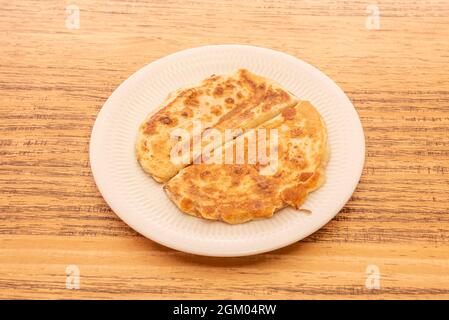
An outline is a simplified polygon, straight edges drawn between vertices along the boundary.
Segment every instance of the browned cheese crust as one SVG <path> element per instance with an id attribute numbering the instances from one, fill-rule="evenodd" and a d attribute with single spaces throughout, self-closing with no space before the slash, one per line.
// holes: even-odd
<path id="1" fill-rule="evenodd" d="M 182 170 L 164 186 L 165 190 L 174 203 L 184 212 L 195 216 L 213 220 L 220 220 L 233 224 L 242 223 L 256 218 L 270 217 L 279 209 L 289 205 L 298 209 L 310 192 L 319 188 L 324 181 L 324 168 L 328 158 L 326 129 L 322 119 L 317 111 L 309 102 L 303 101 L 292 107 L 287 107 L 277 116 L 258 127 L 267 129 L 274 128 L 278 129 L 279 142 L 278 149 L 278 163 L 277 170 L 271 175 L 260 174 L 265 167 L 258 164 L 194 164 Z M 235 148 L 236 140 L 227 143 L 223 148 Z M 238 138 L 245 139 L 246 134 Z"/>
<path id="2" fill-rule="evenodd" d="M 170 138 L 170 132 L 175 129 L 182 128 L 192 133 L 194 121 L 201 121 L 203 129 L 210 128 L 216 128 L 221 131 L 225 129 L 238 127 L 244 129 L 255 127 L 279 114 L 285 107 L 297 104 L 297 99 L 273 81 L 256 75 L 244 69 L 239 69 L 234 74 L 227 76 L 214 75 L 206 79 L 197 85 L 176 91 L 169 95 L 157 112 L 150 114 L 140 126 L 136 146 L 136 156 L 143 169 L 159 182 L 166 182 L 189 164 L 181 163 L 173 163 L 170 158 L 170 151 L 176 142 Z"/>

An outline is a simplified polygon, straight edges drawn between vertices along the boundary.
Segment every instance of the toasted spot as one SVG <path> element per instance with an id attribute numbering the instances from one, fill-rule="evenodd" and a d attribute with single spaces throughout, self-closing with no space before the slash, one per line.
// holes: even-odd
<path id="1" fill-rule="evenodd" d="M 305 182 L 306 181 L 311 177 L 313 176 L 313 172 L 302 172 L 300 175 L 299 179 L 301 182 Z"/>
<path id="2" fill-rule="evenodd" d="M 243 69 L 242 69 L 240 70 L 239 71 L 239 75 L 241 80 L 238 81 L 239 84 L 242 84 L 243 82 L 253 90 L 251 91 L 256 91 L 257 86 L 255 82 L 251 79 L 249 74 L 247 70 Z"/>
<path id="3" fill-rule="evenodd" d="M 187 107 L 186 107 L 182 110 L 181 115 L 184 117 L 191 117 L 193 116 L 193 112 L 191 108 Z"/>
<path id="4" fill-rule="evenodd" d="M 200 174 L 200 176 L 203 180 L 204 179 L 212 174 L 211 173 L 211 172 L 206 170 L 204 172 L 203 170 Z"/>
<path id="5" fill-rule="evenodd" d="M 265 84 L 261 84 L 257 86 L 254 85 L 254 94 L 252 100 L 253 103 L 258 104 L 262 102 L 264 100 L 265 96 L 265 92 L 266 88 Z"/>
<path id="6" fill-rule="evenodd" d="M 297 129 L 292 129 L 290 132 L 292 137 L 297 137 L 302 135 L 303 134 L 303 130 L 299 128 L 295 128 Z"/>
<path id="7" fill-rule="evenodd" d="M 145 139 L 141 145 L 141 151 L 144 152 L 148 152 L 149 150 L 147 146 L 147 142 Z"/>
<path id="8" fill-rule="evenodd" d="M 159 118 L 159 122 L 163 123 L 164 125 L 173 126 L 177 125 L 178 121 L 176 118 L 171 118 L 168 116 L 163 116 Z"/>
<path id="9" fill-rule="evenodd" d="M 214 97 L 223 95 L 224 91 L 223 87 L 219 85 L 219 86 L 216 87 L 213 92 Z"/>
<path id="10" fill-rule="evenodd" d="M 216 105 L 212 107 L 211 110 L 212 113 L 217 116 L 221 115 L 222 113 L 221 107 L 218 105 Z"/>
<path id="11" fill-rule="evenodd" d="M 150 120 L 144 125 L 144 129 L 143 133 L 147 135 L 152 135 L 156 133 L 157 133 L 157 129 L 155 124 L 154 122 Z"/>
<path id="12" fill-rule="evenodd" d="M 247 171 L 241 166 L 237 166 L 233 169 L 232 173 L 235 175 L 241 175 L 245 173 Z"/>
<path id="13" fill-rule="evenodd" d="M 193 207 L 193 203 L 191 199 L 187 198 L 183 198 L 181 201 L 180 205 L 182 210 L 184 210 L 188 211 L 192 209 Z"/>
<path id="14" fill-rule="evenodd" d="M 284 119 L 289 120 L 291 120 L 295 118 L 296 112 L 295 108 L 293 107 L 286 107 L 281 113 Z"/>
<path id="15" fill-rule="evenodd" d="M 160 117 L 159 120 L 161 123 L 166 124 L 168 125 L 172 123 L 172 119 L 171 121 L 170 117 L 166 116 L 162 116 L 164 117 Z"/>
<path id="16" fill-rule="evenodd" d="M 290 100 L 290 96 L 283 90 L 275 89 L 277 90 L 268 90 L 265 96 L 265 100 L 271 103 L 281 103 Z"/>
<path id="17" fill-rule="evenodd" d="M 256 182 L 258 187 L 261 189 L 265 190 L 269 188 L 270 187 L 270 183 L 267 180 L 263 179 L 257 179 Z"/>
<path id="18" fill-rule="evenodd" d="M 234 103 L 234 99 L 231 97 L 229 97 L 225 99 L 225 102 L 228 104 L 233 104 Z"/>
<path id="19" fill-rule="evenodd" d="M 230 80 L 227 80 L 225 86 L 226 89 L 231 90 L 235 88 L 235 87 L 231 82 Z"/>
<path id="20" fill-rule="evenodd" d="M 200 92 L 192 91 L 184 100 L 185 105 L 190 106 L 199 106 L 199 102 L 198 97 L 200 94 Z"/>

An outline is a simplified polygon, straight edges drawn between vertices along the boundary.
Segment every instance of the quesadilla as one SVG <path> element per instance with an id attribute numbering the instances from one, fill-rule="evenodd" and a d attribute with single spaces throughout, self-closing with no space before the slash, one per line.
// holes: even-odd
<path id="1" fill-rule="evenodd" d="M 187 166 L 200 156 L 202 147 L 206 147 L 207 134 L 206 130 L 213 128 L 221 132 L 227 129 L 247 129 L 254 128 L 278 115 L 285 108 L 295 105 L 298 101 L 292 94 L 273 81 L 254 74 L 245 69 L 239 69 L 232 75 L 213 75 L 196 85 L 176 91 L 169 95 L 160 108 L 154 113 L 150 114 L 140 126 L 136 144 L 136 152 L 137 158 L 142 168 L 158 182 L 167 182 L 183 168 Z M 190 152 L 188 156 L 173 157 L 173 149 L 181 144 L 187 146 Z M 214 142 L 212 149 L 218 147 L 235 138 L 238 134 L 227 136 L 223 134 L 223 139 Z M 179 132 L 184 133 L 188 140 L 180 143 L 179 139 L 186 138 L 179 135 Z M 204 137 L 206 138 L 199 141 L 200 148 L 194 140 Z M 200 128 L 196 131 L 196 127 L 199 122 Z"/>
<path id="2" fill-rule="evenodd" d="M 327 134 L 325 125 L 319 113 L 309 102 L 304 101 L 292 106 L 286 106 L 279 115 L 259 125 L 257 129 L 251 130 L 213 151 L 215 158 L 223 162 L 219 163 L 204 163 L 194 164 L 183 169 L 163 187 L 170 198 L 183 212 L 199 217 L 212 220 L 221 220 L 231 224 L 242 223 L 257 218 L 270 217 L 278 210 L 286 206 L 291 206 L 298 209 L 309 193 L 321 186 L 324 181 L 324 168 L 326 164 L 328 155 L 327 146 Z M 258 161 L 249 164 L 248 145 L 248 138 L 258 132 L 263 132 L 259 129 L 270 130 L 276 130 L 278 138 L 277 148 L 273 149 L 277 154 L 276 164 L 268 174 L 266 172 L 269 164 Z M 237 145 L 243 140 L 245 163 L 237 163 L 236 155 Z M 227 151 L 232 154 L 234 163 L 229 164 L 223 160 Z"/>

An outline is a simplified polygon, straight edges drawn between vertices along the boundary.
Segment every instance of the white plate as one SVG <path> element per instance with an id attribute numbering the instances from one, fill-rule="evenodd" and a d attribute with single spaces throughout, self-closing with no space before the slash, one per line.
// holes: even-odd
<path id="1" fill-rule="evenodd" d="M 365 149 L 364 134 L 358 115 L 348 98 L 334 82 L 314 67 L 290 55 L 264 48 L 239 45 L 218 45 L 190 49 L 173 54 L 151 63 L 134 74 L 119 86 L 108 99 L 101 110 L 94 125 L 90 145 L 90 161 L 94 178 L 101 193 L 114 212 L 137 232 L 163 245 L 190 253 L 212 256 L 242 256 L 270 251 L 298 241 L 318 230 L 335 216 L 348 200 L 357 186 L 363 168 Z M 158 106 L 171 91 L 199 81 L 213 74 L 231 73 L 242 66 L 258 74 L 273 79 L 301 99 L 310 100 L 324 118 L 328 130 L 330 158 L 326 171 L 327 181 L 321 188 L 309 196 L 303 207 L 313 211 L 309 215 L 287 208 L 275 214 L 273 218 L 254 221 L 234 226 L 219 222 L 211 222 L 184 214 L 168 199 L 161 186 L 142 170 L 136 160 L 134 146 L 138 127 L 148 113 Z"/>

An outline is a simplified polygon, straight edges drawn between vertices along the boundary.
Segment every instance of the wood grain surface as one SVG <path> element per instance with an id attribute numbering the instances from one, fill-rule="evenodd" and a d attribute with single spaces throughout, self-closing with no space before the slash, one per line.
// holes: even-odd
<path id="1" fill-rule="evenodd" d="M 87 1 L 8 1 L 0 0 L 0 298 L 105 298 L 219 299 L 380 298 L 449 299 L 449 1 L 398 0 L 373 2 L 380 10 L 380 29 L 367 29 L 366 20 L 371 13 L 370 1 L 174 1 Z M 101 197 L 92 178 L 88 160 L 88 144 L 93 123 L 104 102 L 118 85 L 142 66 L 168 54 L 191 47 L 223 43 L 251 44 L 283 51 L 313 64 L 332 78 L 349 96 L 361 117 L 366 137 L 366 163 L 361 181 L 354 195 L 337 217 L 315 234 L 286 248 L 262 255 L 227 259 L 192 256 L 163 247 L 137 234 L 118 218 Z M 80 289 L 66 289 L 68 265 L 75 265 L 80 271 Z M 72 13 L 70 3 L 80 9 L 80 29 L 71 29 Z M 379 269 L 380 288 L 371 287 L 372 271 Z"/>

